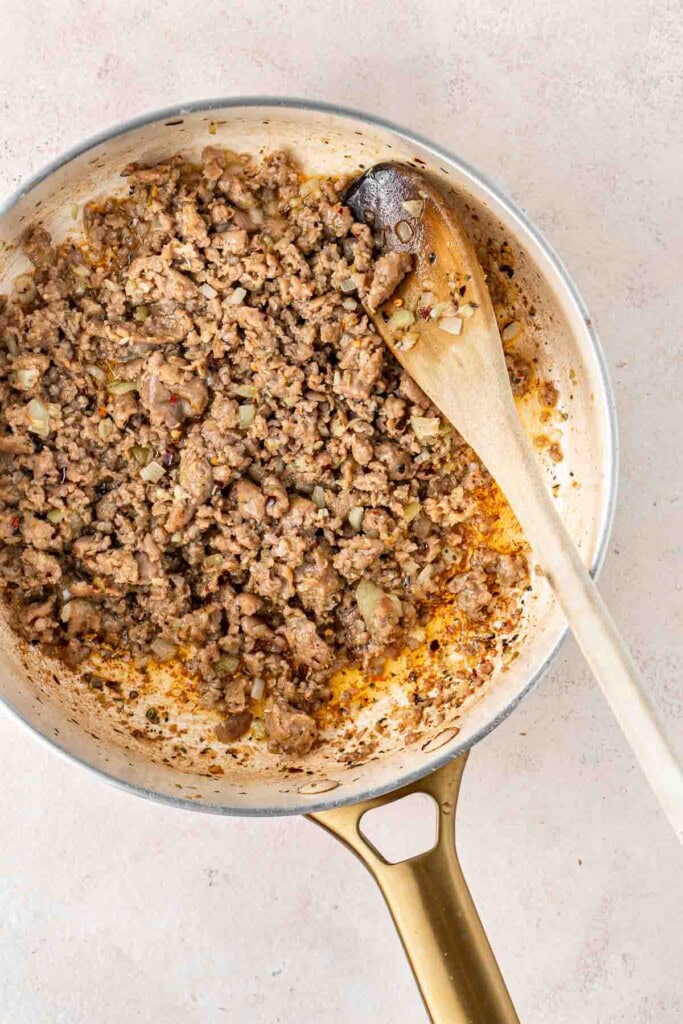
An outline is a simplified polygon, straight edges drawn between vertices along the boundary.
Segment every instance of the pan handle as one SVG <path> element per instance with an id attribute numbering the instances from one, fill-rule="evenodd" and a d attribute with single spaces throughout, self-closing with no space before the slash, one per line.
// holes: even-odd
<path id="1" fill-rule="evenodd" d="M 311 814 L 310 818 L 337 838 L 361 859 L 378 883 L 392 916 L 433 1024 L 520 1024 L 461 870 L 456 851 L 454 819 L 462 775 L 467 758 L 465 753 L 423 779 L 386 795 L 356 804 Z M 438 804 L 438 834 L 436 844 L 431 850 L 396 864 L 387 862 L 364 837 L 359 828 L 361 819 L 367 811 L 383 806 L 412 793 L 426 793 Z"/>

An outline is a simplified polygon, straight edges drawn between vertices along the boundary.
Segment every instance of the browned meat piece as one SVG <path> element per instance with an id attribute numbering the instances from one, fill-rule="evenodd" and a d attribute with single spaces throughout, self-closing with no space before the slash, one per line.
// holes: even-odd
<path id="1" fill-rule="evenodd" d="M 404 480 L 413 475 L 414 469 L 410 453 L 394 444 L 386 442 L 378 445 L 375 452 L 376 456 L 386 467 L 390 479 L 394 481 L 399 481 Z"/>
<path id="2" fill-rule="evenodd" d="M 219 189 L 227 196 L 231 203 L 241 209 L 246 210 L 252 208 L 255 204 L 255 198 L 253 193 L 243 178 L 235 174 L 224 174 L 218 182 Z"/>
<path id="3" fill-rule="evenodd" d="M 266 498 L 261 489 L 249 480 L 243 479 L 234 486 L 234 495 L 239 512 L 246 518 L 255 520 L 259 522 L 265 517 Z"/>
<path id="4" fill-rule="evenodd" d="M 470 617 L 474 619 L 482 618 L 484 611 L 492 599 L 492 595 L 487 586 L 486 574 L 479 570 L 474 570 L 454 577 L 449 584 L 448 590 L 457 595 L 456 599 L 459 607 Z"/>
<path id="5" fill-rule="evenodd" d="M 33 548 L 25 548 L 22 552 L 22 560 L 33 586 L 54 584 L 60 581 L 62 577 L 62 569 L 57 559 Z"/>
<path id="6" fill-rule="evenodd" d="M 380 257 L 376 262 L 369 292 L 366 299 L 366 303 L 369 310 L 374 313 L 384 301 L 390 298 L 402 280 L 412 268 L 412 254 L 403 252 L 390 252 Z"/>
<path id="7" fill-rule="evenodd" d="M 373 613 L 371 631 L 378 639 L 387 643 L 395 634 L 402 612 L 400 601 L 386 594 L 379 599 Z"/>
<path id="8" fill-rule="evenodd" d="M 181 234 L 187 240 L 200 244 L 208 244 L 208 233 L 206 225 L 198 211 L 195 202 L 187 201 L 182 204 L 176 216 L 176 220 Z"/>
<path id="9" fill-rule="evenodd" d="M 279 519 L 286 513 L 290 506 L 289 497 L 286 490 L 279 479 L 276 476 L 270 475 L 264 478 L 261 485 L 262 490 L 269 500 L 266 502 L 266 510 L 268 514 L 274 518 Z"/>
<path id="10" fill-rule="evenodd" d="M 56 262 L 56 252 L 52 245 L 52 238 L 45 229 L 38 227 L 29 231 L 24 238 L 22 247 L 25 254 L 34 266 L 39 269 L 47 269 Z"/>
<path id="11" fill-rule="evenodd" d="M 67 624 L 67 636 L 71 638 L 87 634 L 98 634 L 101 626 L 101 615 L 95 606 L 86 600 L 74 599 L 65 604 L 62 610 L 61 621 Z"/>
<path id="12" fill-rule="evenodd" d="M 115 584 L 134 584 L 138 582 L 139 574 L 138 562 L 130 551 L 122 550 L 109 551 L 95 556 L 92 560 L 92 567 L 96 573 L 105 576 L 110 576 Z"/>
<path id="13" fill-rule="evenodd" d="M 29 454 L 33 452 L 33 446 L 29 438 L 25 437 L 23 438 L 10 436 L 0 437 L 0 454 L 8 454 L 12 455 Z"/>
<path id="14" fill-rule="evenodd" d="M 203 174 L 212 181 L 218 180 L 221 176 L 225 167 L 226 161 L 226 152 L 218 147 L 208 146 L 203 149 L 201 155 L 201 159 Z"/>
<path id="15" fill-rule="evenodd" d="M 295 586 L 301 602 L 305 609 L 314 613 L 316 619 L 322 619 L 336 604 L 342 585 L 341 578 L 329 562 L 329 553 L 321 548 L 313 550 L 312 558 L 297 569 L 295 573 Z"/>
<path id="16" fill-rule="evenodd" d="M 372 444 L 368 437 L 356 435 L 354 435 L 351 442 L 351 449 L 354 460 L 362 466 L 366 466 L 372 461 L 375 456 L 375 452 Z"/>
<path id="17" fill-rule="evenodd" d="M 250 617 L 255 616 L 261 609 L 263 605 L 263 601 L 257 596 L 244 591 L 236 597 L 236 602 L 242 615 Z"/>
<path id="18" fill-rule="evenodd" d="M 368 398 L 382 371 L 384 356 L 383 344 L 376 335 L 369 335 L 361 339 L 349 338 L 342 350 L 339 360 L 339 365 L 342 372 L 340 381 L 336 389 L 340 395 L 350 399 L 363 399 Z"/>
<path id="19" fill-rule="evenodd" d="M 53 624 L 52 619 L 52 613 L 55 607 L 56 599 L 54 595 L 45 600 L 32 603 L 28 605 L 21 611 L 19 627 L 23 633 L 30 636 L 52 628 Z"/>
<path id="20" fill-rule="evenodd" d="M 314 532 L 317 526 L 317 518 L 318 510 L 315 504 L 306 498 L 296 495 L 291 499 L 289 510 L 282 518 L 282 525 L 285 532 L 295 531 L 302 534 L 306 534 Z"/>
<path id="21" fill-rule="evenodd" d="M 360 536 L 339 543 L 340 550 L 333 560 L 334 567 L 348 582 L 353 582 L 359 579 L 368 568 L 384 550 L 384 544 L 380 539 Z"/>
<path id="22" fill-rule="evenodd" d="M 186 446 L 181 453 L 179 471 L 179 484 L 196 504 L 202 504 L 208 500 L 213 488 L 213 472 L 205 450 L 199 447 L 190 447 Z"/>
<path id="23" fill-rule="evenodd" d="M 295 756 L 303 756 L 310 751 L 317 738 L 317 727 L 313 717 L 295 708 L 283 701 L 276 700 L 271 702 L 265 710 L 264 721 L 271 749 Z"/>
<path id="24" fill-rule="evenodd" d="M 38 550 L 48 550 L 54 546 L 55 528 L 48 522 L 39 519 L 32 515 L 26 515 L 23 520 L 21 526 L 22 534 L 27 544 L 31 545 Z"/>
<path id="25" fill-rule="evenodd" d="M 319 636 L 316 631 L 315 626 L 304 614 L 293 611 L 285 621 L 284 630 L 285 636 L 291 650 L 295 663 L 308 666 L 316 669 L 323 669 L 331 662 L 332 653 L 329 647 Z"/>
<path id="26" fill-rule="evenodd" d="M 248 732 L 251 727 L 254 715 L 250 712 L 247 711 L 229 716 L 226 720 L 215 727 L 215 734 L 217 739 L 224 743 L 231 743 L 236 741 Z"/>
<path id="27" fill-rule="evenodd" d="M 123 429 L 131 418 L 138 412 L 138 405 L 136 397 L 131 391 L 124 394 L 116 396 L 110 406 L 110 414 L 115 424 L 119 429 Z"/>
<path id="28" fill-rule="evenodd" d="M 249 245 L 248 233 L 245 229 L 237 228 L 229 228 L 213 238 L 213 244 L 226 254 L 238 255 L 242 255 L 248 251 Z"/>
<path id="29" fill-rule="evenodd" d="M 516 586 L 526 580 L 528 573 L 526 561 L 523 556 L 519 555 L 500 554 L 497 560 L 497 573 L 499 584 L 504 588 L 508 588 Z"/>

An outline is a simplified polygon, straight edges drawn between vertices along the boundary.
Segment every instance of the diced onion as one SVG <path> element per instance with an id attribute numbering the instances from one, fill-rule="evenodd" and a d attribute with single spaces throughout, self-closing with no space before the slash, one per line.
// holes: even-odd
<path id="1" fill-rule="evenodd" d="M 434 307 L 436 300 L 435 295 L 430 291 L 425 291 L 420 296 L 418 302 L 418 308 L 423 309 L 429 308 L 430 310 Z"/>
<path id="2" fill-rule="evenodd" d="M 402 351 L 409 351 L 416 345 L 419 340 L 419 335 L 417 331 L 409 331 L 405 333 L 397 347 Z"/>
<path id="3" fill-rule="evenodd" d="M 412 416 L 410 420 L 412 428 L 419 443 L 430 443 L 438 438 L 440 421 L 438 417 L 428 417 Z"/>
<path id="4" fill-rule="evenodd" d="M 501 337 L 503 341 L 508 341 L 514 339 L 522 328 L 519 322 L 513 321 L 506 326 L 501 333 Z"/>
<path id="5" fill-rule="evenodd" d="M 221 553 L 216 553 L 211 555 L 206 558 L 206 564 L 209 566 L 214 568 L 222 565 L 224 561 L 224 557 Z"/>
<path id="6" fill-rule="evenodd" d="M 208 299 L 212 299 L 216 297 L 217 293 L 216 289 L 211 286 L 208 282 L 200 284 L 199 288 L 200 292 Z"/>
<path id="7" fill-rule="evenodd" d="M 346 297 L 342 302 L 343 308 L 348 311 L 352 311 L 356 309 L 358 304 L 354 298 L 350 297 Z"/>
<path id="8" fill-rule="evenodd" d="M 431 319 L 438 320 L 444 317 L 452 316 L 456 314 L 456 308 L 454 304 L 451 300 L 446 300 L 434 306 L 430 314 Z"/>
<path id="9" fill-rule="evenodd" d="M 302 196 L 306 196 L 319 190 L 320 186 L 320 180 L 317 178 L 310 178 L 299 187 L 299 194 Z"/>
<path id="10" fill-rule="evenodd" d="M 411 239 L 413 237 L 414 231 L 411 225 L 407 221 L 403 220 L 398 222 L 395 228 L 396 235 L 402 243 L 408 243 Z"/>
<path id="11" fill-rule="evenodd" d="M 348 521 L 352 528 L 357 531 L 361 529 L 364 510 L 362 506 L 353 506 L 348 514 Z"/>
<path id="12" fill-rule="evenodd" d="M 150 310 L 149 306 L 145 304 L 141 304 L 134 309 L 133 314 L 133 318 L 138 322 L 144 322 L 150 315 Z"/>
<path id="13" fill-rule="evenodd" d="M 230 674 L 235 672 L 239 664 L 239 660 L 237 657 L 230 655 L 223 655 L 217 659 L 214 665 L 215 670 L 220 674 Z"/>
<path id="14" fill-rule="evenodd" d="M 43 438 L 49 437 L 51 427 L 48 408 L 43 402 L 37 399 L 32 399 L 28 404 L 26 408 L 29 425 L 28 430 Z"/>
<path id="15" fill-rule="evenodd" d="M 423 212 L 424 206 L 423 200 L 406 200 L 401 203 L 403 208 L 411 217 L 419 218 Z"/>
<path id="16" fill-rule="evenodd" d="M 138 389 L 138 382 L 131 380 L 122 380 L 116 379 L 107 384 L 107 391 L 111 394 L 118 396 L 134 391 Z"/>
<path id="17" fill-rule="evenodd" d="M 408 503 L 404 508 L 403 515 L 408 523 L 412 522 L 421 512 L 421 503 L 418 501 Z"/>
<path id="18" fill-rule="evenodd" d="M 17 276 L 14 281 L 13 286 L 14 293 L 18 302 L 22 305 L 28 305 L 33 302 L 37 293 L 33 274 L 25 273 Z"/>
<path id="19" fill-rule="evenodd" d="M 71 615 L 71 603 L 69 602 L 63 605 L 60 616 L 61 622 L 65 624 L 68 623 Z"/>
<path id="20" fill-rule="evenodd" d="M 459 317 L 469 318 L 473 316 L 476 311 L 477 306 L 471 303 L 466 303 L 458 308 L 457 312 Z"/>
<path id="21" fill-rule="evenodd" d="M 239 405 L 239 416 L 240 428 L 244 430 L 248 430 L 254 422 L 256 410 L 254 405 L 248 404 Z"/>
<path id="22" fill-rule="evenodd" d="M 227 299 L 227 303 L 234 305 L 240 305 L 243 301 L 247 294 L 247 290 L 242 287 L 237 287 Z"/>
<path id="23" fill-rule="evenodd" d="M 105 417 L 98 425 L 98 435 L 103 442 L 108 442 L 114 438 L 117 433 L 117 429 L 113 421 L 109 417 Z"/>
<path id="24" fill-rule="evenodd" d="M 158 659 L 163 662 L 169 661 L 175 657 L 178 649 L 175 644 L 160 637 L 151 642 L 150 647 Z"/>
<path id="25" fill-rule="evenodd" d="M 431 565 L 426 565 L 419 573 L 416 578 L 416 585 L 419 587 L 423 587 L 428 584 L 431 578 L 433 569 Z"/>
<path id="26" fill-rule="evenodd" d="M 14 379 L 13 386 L 19 390 L 26 391 L 32 390 L 38 382 L 40 375 L 39 369 L 34 367 L 27 367 L 16 371 Z"/>
<path id="27" fill-rule="evenodd" d="M 66 514 L 65 510 L 61 509 L 53 508 L 48 511 L 46 517 L 52 525 L 58 525 Z"/>
<path id="28" fill-rule="evenodd" d="M 149 448 L 136 445 L 131 450 L 135 461 L 142 467 L 146 466 L 149 461 L 150 453 L 151 455 Z"/>
<path id="29" fill-rule="evenodd" d="M 348 278 L 342 281 L 341 281 L 339 286 L 342 293 L 348 294 L 357 290 L 357 285 L 353 278 Z"/>
<path id="30" fill-rule="evenodd" d="M 462 320 L 456 316 L 450 316 L 448 317 L 443 317 L 439 322 L 439 329 L 454 336 L 460 335 L 462 328 Z"/>
<path id="31" fill-rule="evenodd" d="M 265 690 L 265 679 L 258 677 L 253 680 L 250 692 L 250 697 L 255 700 L 260 700 L 264 696 Z"/>
<path id="32" fill-rule="evenodd" d="M 254 385 L 241 384 L 236 386 L 235 390 L 238 395 L 245 398 L 254 398 L 256 393 L 256 389 Z"/>
<path id="33" fill-rule="evenodd" d="M 399 309 L 392 314 L 387 324 L 389 331 L 396 331 L 404 329 L 411 326 L 415 321 L 415 316 L 410 310 L 404 309 Z"/>
<path id="34" fill-rule="evenodd" d="M 157 461 L 151 461 L 140 470 L 140 477 L 146 482 L 156 483 L 165 475 L 165 469 Z"/>
<path id="35" fill-rule="evenodd" d="M 384 596 L 384 592 L 375 584 L 371 581 L 366 579 L 361 579 L 356 590 L 356 598 L 359 610 L 368 629 L 372 630 L 375 609 L 380 599 Z"/>
<path id="36" fill-rule="evenodd" d="M 311 496 L 313 503 L 320 509 L 326 508 L 326 502 L 324 490 L 321 485 L 316 485 L 313 489 Z"/>
<path id="37" fill-rule="evenodd" d="M 99 367 L 95 365 L 87 365 L 85 368 L 86 372 L 92 377 L 99 382 L 103 382 L 106 378 L 106 373 Z"/>

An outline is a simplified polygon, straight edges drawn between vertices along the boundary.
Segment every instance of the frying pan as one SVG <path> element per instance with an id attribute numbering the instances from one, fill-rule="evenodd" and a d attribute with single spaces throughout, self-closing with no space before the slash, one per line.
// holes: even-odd
<path id="1" fill-rule="evenodd" d="M 458 865 L 454 836 L 454 816 L 460 780 L 469 749 L 500 723 L 535 685 L 559 647 L 567 627 L 542 574 L 532 573 L 531 590 L 525 596 L 522 618 L 489 678 L 474 685 L 455 673 L 450 701 L 433 703 L 416 717 L 405 680 L 396 674 L 387 685 L 369 691 L 361 678 L 345 685 L 343 708 L 323 726 L 323 744 L 300 761 L 278 760 L 253 735 L 238 744 L 228 757 L 211 742 L 217 713 L 200 708 L 191 687 L 169 666 L 153 674 L 133 707 L 92 689 L 81 679 L 18 640 L 0 616 L 0 695 L 7 708 L 57 751 L 133 793 L 180 807 L 220 814 L 251 815 L 308 814 L 362 858 L 383 891 L 432 1019 L 440 1024 L 508 1024 L 518 1020 Z M 195 158 L 207 143 L 253 153 L 284 147 L 294 154 L 307 174 L 351 173 L 385 159 L 412 161 L 435 180 L 453 202 L 480 250 L 506 253 L 525 324 L 518 350 L 534 364 L 536 379 L 554 381 L 562 398 L 552 423 L 533 397 L 518 408 L 526 429 L 536 438 L 552 432 L 564 456 L 559 464 L 538 450 L 564 519 L 587 564 L 597 571 L 603 558 L 614 508 L 617 458 L 614 404 L 604 359 L 589 316 L 567 272 L 536 229 L 500 191 L 464 162 L 409 131 L 357 112 L 309 101 L 262 98 L 240 98 L 200 102 L 155 113 L 109 130 L 63 156 L 27 183 L 0 208 L 0 291 L 8 291 L 13 277 L 27 267 L 17 242 L 26 226 L 40 220 L 59 240 L 78 225 L 83 203 L 94 196 L 124 191 L 120 169 L 131 160 L 151 162 L 177 152 Z M 398 864 L 390 864 L 364 837 L 360 823 L 365 812 L 413 792 L 425 792 L 438 803 L 438 838 L 432 850 Z M 445 623 L 440 634 L 441 668 L 459 659 Z"/>

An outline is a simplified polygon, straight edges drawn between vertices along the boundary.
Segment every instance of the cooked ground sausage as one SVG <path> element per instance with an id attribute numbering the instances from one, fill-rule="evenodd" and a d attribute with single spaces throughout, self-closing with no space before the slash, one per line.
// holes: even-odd
<path id="1" fill-rule="evenodd" d="M 428 600 L 449 589 L 463 613 L 480 619 L 504 589 L 524 585 L 524 561 L 501 558 L 453 569 L 446 541 L 478 511 L 472 488 L 486 476 L 461 438 L 451 429 L 422 439 L 411 421 L 439 415 L 386 349 L 366 314 L 388 299 L 412 265 L 407 254 L 379 254 L 368 226 L 354 223 L 337 183 L 322 179 L 305 183 L 286 154 L 273 153 L 260 164 L 209 147 L 197 168 L 177 157 L 154 167 L 126 167 L 128 195 L 87 205 L 84 216 L 85 246 L 72 241 L 56 246 L 40 226 L 27 235 L 23 247 L 34 268 L 0 304 L 0 581 L 19 632 L 78 666 L 98 642 L 114 643 L 133 657 L 144 656 L 159 636 L 190 645 L 203 696 L 229 716 L 216 733 L 229 743 L 250 729 L 249 694 L 266 697 L 265 724 L 273 750 L 304 755 L 316 740 L 315 708 L 328 697 L 330 676 L 345 663 L 373 664 L 425 614 Z M 380 595 L 371 611 L 359 607 L 361 583 Z M 529 368 L 509 357 L 516 388 L 524 387 Z"/>

